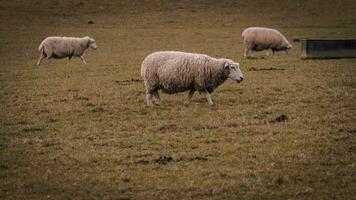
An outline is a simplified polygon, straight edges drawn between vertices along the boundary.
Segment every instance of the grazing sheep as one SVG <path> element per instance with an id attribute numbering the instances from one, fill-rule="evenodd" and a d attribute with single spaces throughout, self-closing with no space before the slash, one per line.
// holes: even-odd
<path id="1" fill-rule="evenodd" d="M 85 37 L 80 38 L 70 37 L 48 37 L 42 41 L 38 49 L 40 52 L 40 56 L 37 65 L 40 65 L 43 59 L 46 58 L 49 60 L 52 58 L 59 59 L 67 57 L 69 58 L 69 61 L 74 56 L 80 57 L 83 63 L 86 64 L 86 63 L 83 56 L 85 50 L 90 47 L 94 49 L 98 48 L 97 47 L 95 40 L 87 36 Z"/>
<path id="2" fill-rule="evenodd" d="M 210 94 L 228 78 L 232 79 L 238 83 L 243 80 L 243 76 L 239 68 L 239 64 L 229 59 L 218 59 L 210 57 L 206 55 L 172 51 L 162 51 L 160 52 L 155 52 L 147 56 L 142 63 L 141 71 L 141 75 L 144 81 L 146 90 L 147 105 L 152 107 L 153 103 L 160 106 L 160 97 L 158 91 L 160 89 L 164 92 L 170 94 L 181 92 L 189 90 L 188 98 L 186 99 L 185 104 L 189 103 L 195 91 L 198 91 L 204 94 L 209 104 L 210 105 L 214 105 Z"/>
<path id="3" fill-rule="evenodd" d="M 243 41 L 244 39 L 245 49 L 244 56 L 247 57 L 251 57 L 252 51 L 272 50 L 273 56 L 276 50 L 277 51 L 284 51 L 288 54 L 290 53 L 292 46 L 284 36 L 278 31 L 274 29 L 259 27 L 252 27 L 245 29 L 242 33 Z M 268 56 L 268 51 L 267 54 Z"/>

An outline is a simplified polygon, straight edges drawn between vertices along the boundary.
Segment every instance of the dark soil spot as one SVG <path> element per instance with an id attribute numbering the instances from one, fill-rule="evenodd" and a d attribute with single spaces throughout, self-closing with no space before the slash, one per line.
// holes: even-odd
<path id="1" fill-rule="evenodd" d="M 46 109 L 42 109 L 38 111 L 37 110 L 36 114 L 46 113 L 50 113 L 50 111 Z"/>
<path id="2" fill-rule="evenodd" d="M 278 117 L 270 121 L 270 123 L 273 123 L 286 122 L 288 121 L 288 116 L 287 116 L 283 114 Z"/>
<path id="3" fill-rule="evenodd" d="M 313 89 L 325 89 L 323 87 L 318 85 L 318 86 L 313 87 Z"/>
<path id="4" fill-rule="evenodd" d="M 258 68 L 252 67 L 248 69 L 250 70 L 248 71 L 277 71 L 279 70 L 282 71 L 286 69 L 280 68 L 276 68 L 272 67 L 266 68 Z"/>
<path id="5" fill-rule="evenodd" d="M 21 120 L 23 121 L 19 121 L 18 124 L 23 125 L 24 125 L 28 124 L 28 122 Z"/>
<path id="6" fill-rule="evenodd" d="M 69 89 L 66 91 L 71 92 L 78 92 L 80 90 L 76 89 Z"/>
<path id="7" fill-rule="evenodd" d="M 148 160 L 140 160 L 136 163 L 141 164 L 149 164 L 150 161 Z"/>
<path id="8" fill-rule="evenodd" d="M 208 159 L 209 158 L 197 156 L 192 158 L 189 160 L 194 161 L 194 160 L 201 161 L 207 161 Z"/>
<path id="9" fill-rule="evenodd" d="M 94 24 L 94 22 L 90 20 L 86 23 L 90 24 Z"/>
<path id="10" fill-rule="evenodd" d="M 282 177 L 278 177 L 275 181 L 276 184 L 280 185 L 284 183 L 284 181 Z"/>
<path id="11" fill-rule="evenodd" d="M 48 141 L 44 143 L 43 146 L 44 147 L 49 147 L 57 145 L 57 143 L 55 142 Z"/>
<path id="12" fill-rule="evenodd" d="M 301 39 L 299 38 L 293 38 L 293 42 L 300 42 Z"/>
<path id="13" fill-rule="evenodd" d="M 356 133 L 356 129 L 347 129 L 349 128 L 345 129 L 342 128 L 337 131 L 338 132 L 347 132 L 352 134 Z"/>
<path id="14" fill-rule="evenodd" d="M 125 183 L 130 182 L 130 178 L 124 178 L 122 179 L 124 183 L 125 182 L 127 182 Z"/>
<path id="15" fill-rule="evenodd" d="M 42 128 L 31 127 L 27 127 L 21 130 L 24 132 L 37 132 L 42 131 Z"/>
<path id="16" fill-rule="evenodd" d="M 136 162 L 138 164 L 143 164 L 156 163 L 161 165 L 165 165 L 171 162 L 180 162 L 187 161 L 185 162 L 198 161 L 207 161 L 208 159 L 209 158 L 198 156 L 190 158 L 180 158 L 174 159 L 170 156 L 160 156 L 158 159 L 150 160 L 143 159 Z"/>
<path id="17" fill-rule="evenodd" d="M 173 161 L 173 158 L 170 156 L 162 156 L 157 159 L 153 160 L 154 162 L 160 164 L 164 165 L 168 164 L 168 163 Z"/>
<path id="18" fill-rule="evenodd" d="M 8 166 L 4 165 L 0 165 L 0 169 L 4 170 L 10 168 Z"/>
<path id="19" fill-rule="evenodd" d="M 75 94 L 74 96 L 73 94 L 73 99 L 76 100 L 83 100 L 87 101 L 90 99 L 88 97 L 82 96 Z"/>
<path id="20" fill-rule="evenodd" d="M 356 146 L 353 146 L 349 147 L 349 152 L 352 153 L 356 153 Z"/>
<path id="21" fill-rule="evenodd" d="M 356 133 L 356 129 L 349 129 L 351 130 L 348 130 L 346 131 L 353 134 Z"/>
<path id="22" fill-rule="evenodd" d="M 120 85 L 127 85 L 140 82 L 142 82 L 144 81 L 140 79 L 136 79 L 132 78 L 129 80 L 115 80 L 117 81 L 114 81 Z"/>

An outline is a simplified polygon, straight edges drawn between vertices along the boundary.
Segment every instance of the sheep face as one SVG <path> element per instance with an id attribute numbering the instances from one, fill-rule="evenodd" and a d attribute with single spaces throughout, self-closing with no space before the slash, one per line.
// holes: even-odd
<path id="1" fill-rule="evenodd" d="M 291 44 L 287 44 L 289 45 L 285 48 L 285 52 L 288 54 L 292 53 L 291 52 L 292 46 Z"/>
<path id="2" fill-rule="evenodd" d="M 225 69 L 228 74 L 228 78 L 233 79 L 231 80 L 238 82 L 236 83 L 240 83 L 244 78 L 242 73 L 239 67 L 239 63 L 233 63 L 227 62 L 225 65 Z"/>
<path id="3" fill-rule="evenodd" d="M 97 46 L 94 39 L 90 38 L 89 37 L 88 46 L 92 48 L 92 49 L 96 49 L 97 47 Z"/>

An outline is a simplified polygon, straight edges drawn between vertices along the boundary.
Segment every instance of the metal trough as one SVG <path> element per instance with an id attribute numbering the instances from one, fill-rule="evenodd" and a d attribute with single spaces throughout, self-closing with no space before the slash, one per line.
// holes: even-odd
<path id="1" fill-rule="evenodd" d="M 305 59 L 308 58 L 356 58 L 356 39 L 340 39 L 336 40 L 326 39 L 301 39 L 301 58 Z"/>

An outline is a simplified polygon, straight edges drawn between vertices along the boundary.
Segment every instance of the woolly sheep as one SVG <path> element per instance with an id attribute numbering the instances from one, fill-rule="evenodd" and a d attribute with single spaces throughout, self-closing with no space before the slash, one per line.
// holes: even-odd
<path id="1" fill-rule="evenodd" d="M 43 59 L 46 58 L 49 60 L 52 58 L 58 59 L 62 59 L 63 58 L 68 57 L 69 61 L 73 56 L 80 57 L 83 63 L 86 64 L 86 63 L 83 56 L 85 50 L 90 47 L 96 50 L 97 46 L 94 39 L 87 36 L 85 37 L 80 38 L 70 37 L 48 37 L 42 41 L 38 49 L 40 52 L 40 56 L 37 65 L 40 65 Z"/>
<path id="2" fill-rule="evenodd" d="M 251 57 L 252 51 L 272 50 L 273 56 L 275 52 L 276 51 L 284 51 L 288 54 L 290 53 L 292 46 L 284 36 L 278 31 L 274 29 L 267 28 L 261 27 L 251 27 L 246 29 L 242 32 L 242 36 L 244 41 L 245 49 L 244 56 L 247 57 Z M 268 51 L 267 54 L 268 56 Z"/>
<path id="3" fill-rule="evenodd" d="M 142 63 L 141 74 L 145 84 L 147 105 L 152 106 L 153 104 L 160 105 L 160 97 L 158 91 L 160 89 L 164 92 L 170 94 L 181 92 L 189 90 L 188 98 L 186 99 L 185 104 L 189 103 L 196 90 L 205 95 L 209 105 L 214 105 L 210 94 L 228 78 L 232 79 L 238 83 L 243 80 L 243 75 L 239 68 L 239 64 L 229 59 L 220 58 L 222 59 L 211 58 L 209 55 L 172 51 L 161 51 L 159 52 L 155 52 L 147 56 Z"/>

